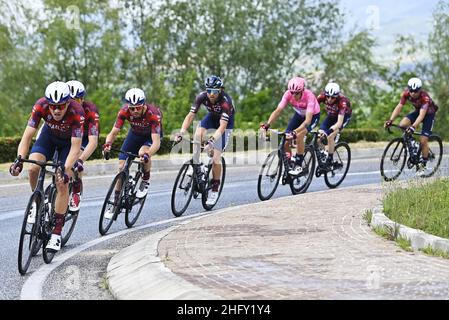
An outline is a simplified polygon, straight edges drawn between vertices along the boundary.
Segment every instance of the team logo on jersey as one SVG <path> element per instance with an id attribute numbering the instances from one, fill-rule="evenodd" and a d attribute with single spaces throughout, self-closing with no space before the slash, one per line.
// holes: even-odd
<path id="1" fill-rule="evenodd" d="M 219 105 L 213 105 L 212 107 L 213 111 L 218 112 L 222 111 L 221 110 L 221 106 Z"/>

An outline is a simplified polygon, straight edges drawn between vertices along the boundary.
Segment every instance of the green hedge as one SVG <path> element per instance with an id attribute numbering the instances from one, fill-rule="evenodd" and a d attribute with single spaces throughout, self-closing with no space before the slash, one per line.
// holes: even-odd
<path id="1" fill-rule="evenodd" d="M 383 141 L 389 138 L 382 130 L 370 129 L 345 129 L 342 134 L 341 139 L 347 142 L 355 142 L 363 140 L 368 141 Z M 11 162 L 16 158 L 17 149 L 20 142 L 21 137 L 0 137 L 0 163 Z M 173 142 L 169 140 L 169 137 L 165 136 L 162 140 L 161 147 L 158 154 L 166 154 L 170 152 Z M 90 159 L 102 159 L 101 151 L 101 147 L 105 142 L 106 134 L 100 136 L 99 146 Z M 119 135 L 114 143 L 114 147 L 120 147 L 126 136 L 124 135 Z M 245 137 L 245 151 L 247 148 L 247 137 Z M 237 144 L 234 139 L 234 151 Z"/>

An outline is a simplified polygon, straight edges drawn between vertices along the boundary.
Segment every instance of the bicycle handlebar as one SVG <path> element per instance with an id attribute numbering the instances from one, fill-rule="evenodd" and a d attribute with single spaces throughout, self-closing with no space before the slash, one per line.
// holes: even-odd
<path id="1" fill-rule="evenodd" d="M 390 134 L 394 133 L 391 131 L 391 127 L 395 127 L 401 129 L 402 132 L 405 133 L 405 131 L 408 129 L 401 126 L 395 124 L 391 124 L 391 125 L 386 127 L 386 129 Z M 423 133 L 421 132 L 416 132 L 416 131 L 411 135 L 420 135 Z"/>
<path id="2" fill-rule="evenodd" d="M 110 151 L 114 151 L 116 152 L 125 154 L 132 157 L 141 157 L 138 155 L 130 152 L 124 151 L 120 149 L 113 148 L 111 147 Z M 106 160 L 108 160 L 107 158 Z"/>

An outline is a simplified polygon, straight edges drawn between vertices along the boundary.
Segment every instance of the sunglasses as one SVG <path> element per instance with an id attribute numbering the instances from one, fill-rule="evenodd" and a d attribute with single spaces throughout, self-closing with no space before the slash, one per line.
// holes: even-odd
<path id="1" fill-rule="evenodd" d="M 66 108 L 67 104 L 65 103 L 63 104 L 49 104 L 49 108 L 52 110 L 64 110 Z"/>
<path id="2" fill-rule="evenodd" d="M 416 93 L 420 91 L 422 89 L 416 89 L 412 90 L 414 89 L 410 89 L 408 90 L 412 93 Z"/>
<path id="3" fill-rule="evenodd" d="M 142 104 L 141 106 L 128 106 L 129 110 L 133 112 L 139 111 L 143 108 Z"/>
<path id="4" fill-rule="evenodd" d="M 219 94 L 221 90 L 219 89 L 208 89 L 206 90 L 208 94 L 212 94 L 215 95 Z"/>
<path id="5" fill-rule="evenodd" d="M 302 93 L 302 91 L 291 91 L 289 92 L 293 95 L 297 95 Z"/>

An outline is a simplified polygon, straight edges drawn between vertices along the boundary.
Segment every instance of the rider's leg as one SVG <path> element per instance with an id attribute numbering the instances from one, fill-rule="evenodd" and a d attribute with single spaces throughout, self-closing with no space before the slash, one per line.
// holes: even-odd
<path id="1" fill-rule="evenodd" d="M 305 118 L 301 116 L 297 113 L 295 112 L 289 123 L 287 127 L 286 132 L 291 132 L 300 126 L 305 119 Z M 286 140 L 284 146 L 284 150 L 287 156 L 287 157 L 291 157 L 292 152 L 291 149 L 291 145 L 290 141 Z M 298 153 L 297 151 L 296 157 L 298 157 Z"/>
<path id="2" fill-rule="evenodd" d="M 29 158 L 30 160 L 41 161 L 45 162 L 48 159 L 52 159 L 52 157 L 55 152 L 56 146 L 52 140 L 50 131 L 46 125 L 43 125 L 39 135 L 36 141 L 31 149 Z M 33 192 L 36 187 L 40 170 L 39 166 L 31 164 L 28 171 L 29 175 L 29 180 L 31 188 Z"/>
<path id="3" fill-rule="evenodd" d="M 424 119 L 422 125 L 422 134 L 420 138 L 421 148 L 421 152 L 423 159 L 423 165 L 425 166 L 428 160 L 429 154 L 429 137 L 431 136 L 434 123 L 435 114 L 427 114 Z"/>
<path id="4" fill-rule="evenodd" d="M 39 174 L 41 167 L 37 165 L 33 164 L 31 164 L 28 170 L 30 187 L 31 187 L 32 191 L 34 191 L 36 187 L 38 179 Z M 30 160 L 40 161 L 44 162 L 46 161 L 46 157 L 44 154 L 38 153 L 31 153 L 29 157 Z"/>
<path id="5" fill-rule="evenodd" d="M 414 120 L 409 119 L 408 117 L 405 117 L 400 121 L 399 126 L 400 126 L 404 128 L 406 128 L 410 126 Z"/>
<path id="6" fill-rule="evenodd" d="M 303 128 L 301 131 L 297 132 L 296 149 L 297 156 L 297 160 L 299 160 L 299 165 L 302 165 L 303 159 L 304 161 L 305 144 L 304 139 L 308 131 L 307 132 L 307 128 Z"/>

